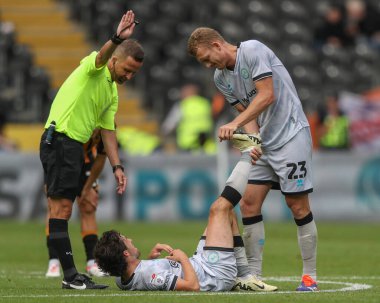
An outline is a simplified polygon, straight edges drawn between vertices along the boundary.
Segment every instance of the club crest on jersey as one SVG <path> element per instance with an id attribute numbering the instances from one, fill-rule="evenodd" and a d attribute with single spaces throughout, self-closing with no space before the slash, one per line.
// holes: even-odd
<path id="1" fill-rule="evenodd" d="M 233 92 L 233 88 L 231 84 L 229 83 L 227 83 L 227 89 L 229 93 L 232 93 Z"/>
<path id="2" fill-rule="evenodd" d="M 249 72 L 246 68 L 242 68 L 240 71 L 240 73 L 243 79 L 248 79 L 249 77 Z"/>
<path id="3" fill-rule="evenodd" d="M 175 261 L 170 260 L 169 263 L 171 267 L 175 268 L 179 268 L 179 264 Z"/>
<path id="4" fill-rule="evenodd" d="M 214 251 L 212 251 L 208 256 L 208 262 L 211 263 L 217 263 L 219 260 L 219 256 L 218 252 Z"/>

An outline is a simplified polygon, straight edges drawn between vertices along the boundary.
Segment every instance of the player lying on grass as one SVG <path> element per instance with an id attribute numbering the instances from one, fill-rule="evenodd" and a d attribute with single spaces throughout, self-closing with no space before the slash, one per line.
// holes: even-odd
<path id="1" fill-rule="evenodd" d="M 232 172 L 220 197 L 211 205 L 207 227 L 198 245 L 197 250 L 193 256 L 189 258 L 182 250 L 173 248 L 166 244 L 156 244 L 150 253 L 147 260 L 140 260 L 140 251 L 134 245 L 131 239 L 113 230 L 105 232 L 95 247 L 95 257 L 100 268 L 111 275 L 116 276 L 116 285 L 123 290 L 161 290 L 206 291 L 227 291 L 235 289 L 269 291 L 277 290 L 277 287 L 268 285 L 257 279 L 248 272 L 249 268 L 233 208 L 238 204 L 245 189 L 251 165 L 251 160 L 254 164 L 261 154 L 259 137 L 244 135 L 235 135 L 233 142 L 234 146 L 239 148 L 242 152 L 242 156 Z M 168 256 L 158 259 L 162 252 L 166 252 Z"/>

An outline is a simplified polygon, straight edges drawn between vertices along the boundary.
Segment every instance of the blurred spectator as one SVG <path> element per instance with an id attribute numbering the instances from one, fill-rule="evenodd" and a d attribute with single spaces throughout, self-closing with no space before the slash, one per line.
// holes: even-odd
<path id="1" fill-rule="evenodd" d="M 348 117 L 344 114 L 340 108 L 339 104 L 338 95 L 331 95 L 326 98 L 325 108 L 319 111 L 319 126 L 317 132 L 319 140 L 319 145 L 321 149 L 330 150 L 345 150 L 349 149 L 350 145 L 349 138 L 349 121 Z"/>
<path id="2" fill-rule="evenodd" d="M 346 12 L 346 31 L 349 36 L 357 42 L 362 39 L 365 39 L 370 45 L 375 47 L 380 48 L 380 13 L 375 9 L 373 9 L 369 6 L 364 1 L 360 0 L 347 0 L 345 4 Z"/>
<path id="3" fill-rule="evenodd" d="M 160 138 L 154 135 L 138 129 L 134 127 L 123 126 L 117 129 L 117 138 L 121 148 L 125 152 L 129 155 L 136 156 L 146 156 L 151 154 L 157 151 L 161 150 L 162 146 L 161 143 Z"/>
<path id="4" fill-rule="evenodd" d="M 214 119 L 216 125 L 219 124 L 224 124 L 229 120 L 233 118 L 233 112 L 231 107 L 225 100 L 225 96 L 218 91 L 213 95 L 211 103 L 212 109 L 212 113 L 213 121 Z"/>
<path id="5" fill-rule="evenodd" d="M 179 149 L 183 151 L 202 151 L 208 153 L 215 153 L 215 143 L 213 139 L 213 122 L 211 104 L 209 100 L 199 95 L 199 87 L 194 84 L 187 84 L 182 87 L 181 92 L 181 99 L 178 103 L 174 104 L 164 121 L 162 127 L 162 134 L 166 136 L 173 132 L 176 128 L 176 142 Z"/>
<path id="6" fill-rule="evenodd" d="M 324 19 L 322 24 L 316 29 L 315 34 L 315 42 L 317 43 L 317 47 L 320 48 L 326 44 L 330 44 L 334 46 L 339 47 L 350 45 L 353 41 L 351 37 L 346 33 L 345 29 L 344 16 L 342 7 L 337 5 L 333 5 L 328 7 L 324 15 Z"/>
<path id="7" fill-rule="evenodd" d="M 6 117 L 3 111 L 1 111 L 0 114 L 0 152 L 3 151 L 13 151 L 17 150 L 17 146 L 16 143 L 11 140 L 7 138 L 4 132 L 4 128 L 6 123 Z"/>

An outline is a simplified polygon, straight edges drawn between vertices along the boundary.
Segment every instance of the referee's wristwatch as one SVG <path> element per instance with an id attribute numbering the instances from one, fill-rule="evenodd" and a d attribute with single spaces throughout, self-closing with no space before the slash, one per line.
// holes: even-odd
<path id="1" fill-rule="evenodd" d="M 114 174 L 116 170 L 119 169 L 121 169 L 124 173 L 124 166 L 120 164 L 116 164 L 116 166 L 115 164 L 112 168 Z"/>

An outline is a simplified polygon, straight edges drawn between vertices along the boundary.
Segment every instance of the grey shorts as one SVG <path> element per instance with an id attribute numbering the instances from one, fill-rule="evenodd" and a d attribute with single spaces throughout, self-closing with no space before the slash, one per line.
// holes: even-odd
<path id="1" fill-rule="evenodd" d="M 302 129 L 285 145 L 278 149 L 270 151 L 265 151 L 261 158 L 252 167 L 249 175 L 248 184 L 272 184 L 272 189 L 280 189 L 284 195 L 288 195 L 305 193 L 309 193 L 313 191 L 312 176 L 312 141 L 309 127 Z"/>
<path id="2" fill-rule="evenodd" d="M 200 291 L 230 291 L 234 285 L 237 275 L 237 270 L 235 254 L 233 248 L 207 247 L 201 247 L 199 244 L 196 254 L 191 257 L 190 260 L 197 274 L 200 285 Z"/>
<path id="3" fill-rule="evenodd" d="M 198 278 L 201 289 L 201 291 L 230 291 L 235 284 L 237 272 L 235 253 L 233 248 L 213 247 L 205 247 L 205 237 L 202 236 L 198 244 L 196 252 L 190 259 Z"/>

